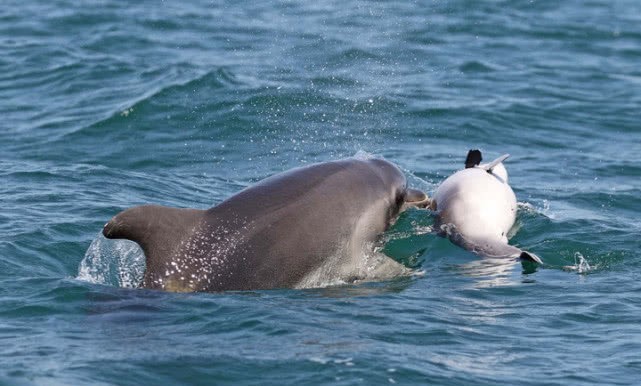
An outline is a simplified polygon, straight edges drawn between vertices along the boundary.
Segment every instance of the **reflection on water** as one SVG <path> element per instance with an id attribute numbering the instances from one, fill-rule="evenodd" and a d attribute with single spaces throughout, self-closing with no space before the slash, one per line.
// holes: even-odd
<path id="1" fill-rule="evenodd" d="M 302 290 L 307 295 L 316 296 L 326 298 L 346 298 L 353 297 L 372 296 L 397 293 L 400 293 L 416 281 L 415 277 L 423 275 L 419 271 L 416 275 L 400 277 L 389 281 L 373 282 L 365 282 L 354 285 L 349 285 L 333 286 L 309 289 Z"/>
<path id="2" fill-rule="evenodd" d="M 521 261 L 518 259 L 501 259 L 479 258 L 477 258 L 471 261 L 453 266 L 453 270 L 462 275 L 476 279 L 474 286 L 476 288 L 484 288 L 500 286 L 509 286 L 532 282 L 527 275 L 537 272 L 538 264 L 527 261 Z"/>

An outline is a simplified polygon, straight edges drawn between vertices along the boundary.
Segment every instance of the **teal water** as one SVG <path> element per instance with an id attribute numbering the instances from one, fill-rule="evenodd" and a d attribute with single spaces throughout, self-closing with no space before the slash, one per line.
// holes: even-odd
<path id="1" fill-rule="evenodd" d="M 641 204 L 641 4 L 637 1 L 333 1 L 295 2 L 192 1 L 187 4 L 153 2 L 4 0 L 0 14 L 0 384 L 93 385 L 186 384 L 397 384 L 492 385 L 637 384 L 641 370 L 641 223 L 638 218 Z M 547 263 L 540 268 L 482 260 L 429 233 L 433 220 L 422 211 L 409 211 L 385 236 L 385 253 L 415 268 L 420 275 L 390 281 L 314 289 L 202 294 L 178 294 L 126 288 L 141 266 L 122 245 L 104 246 L 103 267 L 79 278 L 82 262 L 105 222 L 118 211 L 144 202 L 205 209 L 264 177 L 299 165 L 350 156 L 362 151 L 383 156 L 401 166 L 414 186 L 433 192 L 438 183 L 461 166 L 468 148 L 480 147 L 489 158 L 510 152 L 507 168 L 519 202 L 518 228 L 511 242 L 536 253 Z"/>

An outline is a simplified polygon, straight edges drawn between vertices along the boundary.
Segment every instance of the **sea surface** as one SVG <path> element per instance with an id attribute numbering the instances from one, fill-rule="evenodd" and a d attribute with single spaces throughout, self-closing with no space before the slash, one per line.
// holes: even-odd
<path id="1" fill-rule="evenodd" d="M 638 0 L 542 1 L 148 1 L 68 1 L 2 0 L 0 14 L 0 385 L 306 384 L 559 385 L 638 385 L 641 365 L 641 4 Z M 520 207 L 511 243 L 538 254 L 545 264 L 536 268 L 513 261 L 486 261 L 432 234 L 433 217 L 419 209 L 406 212 L 382 238 L 382 252 L 414 269 L 415 275 L 382 282 L 368 282 L 311 289 L 177 294 L 136 288 L 144 265 L 136 245 L 101 239 L 102 225 L 122 209 L 146 203 L 206 209 L 265 177 L 297 166 L 365 154 L 384 157 L 402 167 L 411 185 L 432 194 L 440 182 L 461 167 L 468 149 L 481 148 L 487 161 L 509 152 L 506 164 Z"/>

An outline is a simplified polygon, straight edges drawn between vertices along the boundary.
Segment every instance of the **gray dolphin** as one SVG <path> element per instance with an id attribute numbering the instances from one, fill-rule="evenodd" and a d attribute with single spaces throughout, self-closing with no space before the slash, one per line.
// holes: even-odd
<path id="1" fill-rule="evenodd" d="M 104 236 L 111 239 L 126 239 L 134 241 L 142 247 L 146 258 L 146 268 L 142 285 L 147 288 L 175 291 L 205 291 L 240 290 L 303 287 L 322 272 L 358 279 L 355 267 L 399 213 L 408 206 L 426 206 L 429 200 L 423 192 L 407 188 L 405 176 L 395 165 L 385 160 L 351 158 L 298 168 L 265 179 L 207 210 L 183 209 L 151 205 L 140 206 L 125 210 L 111 219 L 103 229 Z M 389 258 L 385 257 L 387 267 L 403 267 Z"/>

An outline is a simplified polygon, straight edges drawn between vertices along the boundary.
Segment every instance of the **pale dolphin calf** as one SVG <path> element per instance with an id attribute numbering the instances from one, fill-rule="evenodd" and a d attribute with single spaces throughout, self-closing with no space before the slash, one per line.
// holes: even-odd
<path id="1" fill-rule="evenodd" d="M 508 174 L 502 162 L 510 156 L 506 154 L 487 164 L 480 164 L 482 157 L 480 150 L 470 150 L 466 159 L 465 168 L 448 177 L 438 188 L 431 201 L 430 208 L 437 214 L 437 228 L 440 234 L 447 237 L 454 243 L 483 257 L 496 258 L 518 258 L 539 263 L 543 263 L 538 256 L 508 244 L 508 233 L 513 226 L 516 218 L 517 204 L 515 195 L 508 183 Z"/>
<path id="2" fill-rule="evenodd" d="M 411 205 L 426 206 L 428 201 L 425 193 L 407 188 L 405 176 L 395 165 L 384 160 L 351 158 L 303 167 L 270 177 L 240 192 L 208 210 L 182 209 L 148 205 L 131 208 L 118 214 L 105 225 L 103 233 L 106 238 L 123 238 L 137 242 L 143 249 L 146 259 L 146 269 L 142 285 L 149 288 L 177 291 L 206 291 L 243 290 L 317 286 L 327 279 L 350 281 L 375 277 L 388 278 L 410 270 L 388 257 L 378 256 L 384 260 L 371 269 L 378 272 L 364 272 L 362 260 L 372 253 L 373 245 L 403 208 Z"/>

